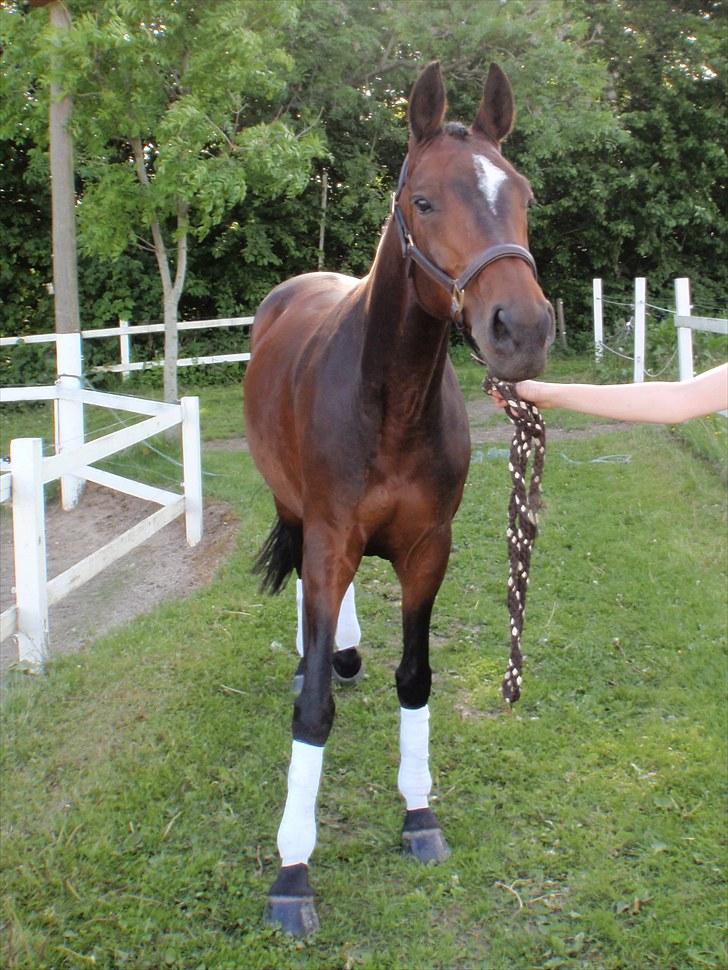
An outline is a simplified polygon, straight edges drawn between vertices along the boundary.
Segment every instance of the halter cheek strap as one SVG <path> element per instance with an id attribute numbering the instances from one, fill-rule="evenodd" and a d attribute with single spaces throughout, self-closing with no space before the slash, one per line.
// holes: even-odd
<path id="1" fill-rule="evenodd" d="M 499 244 L 489 247 L 474 258 L 459 277 L 455 278 L 446 273 L 424 254 L 414 241 L 399 204 L 399 200 L 406 181 L 408 169 L 408 159 L 405 158 L 400 174 L 397 189 L 394 195 L 392 208 L 394 219 L 398 229 L 403 257 L 418 265 L 429 277 L 449 292 L 451 297 L 450 318 L 460 330 L 463 324 L 463 308 L 466 286 L 488 266 L 502 258 L 517 258 L 527 263 L 536 278 L 538 277 L 535 261 L 532 255 L 526 248 L 514 243 Z"/>

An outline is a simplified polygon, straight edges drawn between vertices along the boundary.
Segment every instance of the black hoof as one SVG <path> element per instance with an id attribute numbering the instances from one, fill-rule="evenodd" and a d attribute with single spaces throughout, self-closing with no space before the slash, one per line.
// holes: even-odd
<path id="1" fill-rule="evenodd" d="M 450 855 L 450 849 L 445 839 L 436 817 L 429 808 L 406 812 L 405 821 L 402 835 L 403 853 L 412 856 L 421 863 L 439 863 L 445 861 Z"/>
<path id="2" fill-rule="evenodd" d="M 282 867 L 277 878 L 269 892 L 263 921 L 268 925 L 275 926 L 290 935 L 301 938 L 309 936 L 320 927 L 314 901 L 314 895 L 308 879 L 308 867 L 303 863 L 295 866 Z"/>
<path id="3" fill-rule="evenodd" d="M 364 676 L 363 666 L 361 657 L 356 647 L 352 647 L 334 653 L 332 667 L 333 679 L 342 686 L 352 686 L 358 683 Z M 291 688 L 294 696 L 298 696 L 302 691 L 304 678 L 304 667 L 303 658 L 301 658 L 292 680 Z"/>
<path id="4" fill-rule="evenodd" d="M 335 652 L 333 658 L 333 676 L 336 682 L 344 686 L 352 686 L 359 682 L 363 677 L 364 671 L 361 657 L 356 647 L 344 649 Z"/>

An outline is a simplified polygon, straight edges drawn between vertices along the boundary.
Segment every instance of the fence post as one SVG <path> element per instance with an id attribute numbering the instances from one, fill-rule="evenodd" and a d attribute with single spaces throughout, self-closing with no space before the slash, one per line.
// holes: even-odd
<path id="1" fill-rule="evenodd" d="M 679 377 L 681 381 L 690 379 L 694 376 L 693 363 L 692 329 L 678 326 L 677 331 L 679 367 Z M 675 300 L 675 316 L 691 316 L 690 278 L 678 278 L 674 280 Z"/>
<path id="2" fill-rule="evenodd" d="M 182 439 L 186 533 L 188 545 L 194 546 L 201 540 L 203 528 L 202 511 L 203 507 L 202 498 L 201 451 L 200 438 L 199 397 L 183 397 L 180 402 L 182 415 Z"/>
<path id="3" fill-rule="evenodd" d="M 56 454 L 84 443 L 84 404 L 78 401 L 65 400 L 62 393 L 66 389 L 78 390 L 82 388 L 83 370 L 81 332 L 57 333 L 56 338 L 57 370 L 57 384 L 59 396 L 55 406 L 55 439 Z M 69 511 L 77 506 L 85 484 L 83 480 L 73 475 L 64 475 L 61 479 L 62 508 Z"/>
<path id="4" fill-rule="evenodd" d="M 131 361 L 131 338 L 129 332 L 129 321 L 119 318 L 119 325 L 121 332 L 119 339 L 120 347 L 120 362 L 122 366 L 122 381 L 128 380 L 131 372 L 129 368 Z"/>
<path id="5" fill-rule="evenodd" d="M 595 359 L 598 364 L 602 361 L 603 353 L 603 311 L 602 288 L 602 280 L 599 278 L 593 278 L 593 311 L 594 331 Z"/>
<path id="6" fill-rule="evenodd" d="M 645 360 L 645 329 L 646 307 L 646 278 L 636 278 L 634 286 L 634 359 L 633 382 L 638 383 L 644 382 Z"/>
<path id="7" fill-rule="evenodd" d="M 38 667 L 42 666 L 48 655 L 48 636 L 49 632 L 48 611 L 44 493 L 42 478 L 42 440 L 38 438 L 19 438 L 11 441 L 12 499 L 18 647 L 20 661 Z"/>
<path id="8" fill-rule="evenodd" d="M 557 297 L 556 304 L 557 327 L 561 346 L 563 350 L 567 350 L 567 343 L 564 314 L 563 299 Z"/>

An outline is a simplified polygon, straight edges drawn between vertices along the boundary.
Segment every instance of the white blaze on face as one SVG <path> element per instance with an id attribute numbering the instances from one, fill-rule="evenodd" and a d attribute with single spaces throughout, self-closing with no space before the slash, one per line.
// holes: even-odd
<path id="1" fill-rule="evenodd" d="M 479 188 L 485 197 L 492 211 L 496 214 L 496 205 L 500 187 L 507 178 L 506 173 L 486 157 L 482 155 L 474 155 L 473 160 Z"/>

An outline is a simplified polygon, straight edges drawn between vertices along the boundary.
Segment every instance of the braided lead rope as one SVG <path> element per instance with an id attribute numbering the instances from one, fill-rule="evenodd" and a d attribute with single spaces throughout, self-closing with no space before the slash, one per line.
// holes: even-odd
<path id="1" fill-rule="evenodd" d="M 521 641 L 529 576 L 531 552 L 538 530 L 538 512 L 541 502 L 541 485 L 545 456 L 545 427 L 541 414 L 536 406 L 519 398 L 512 384 L 487 377 L 482 386 L 487 393 L 495 389 L 506 402 L 505 411 L 514 426 L 509 465 L 512 487 L 508 510 L 508 527 L 507 531 L 509 568 L 507 603 L 509 612 L 511 644 L 508 666 L 501 688 L 504 699 L 510 706 L 520 698 L 522 679 L 522 662 Z M 533 455 L 530 485 L 526 485 L 529 458 Z"/>

